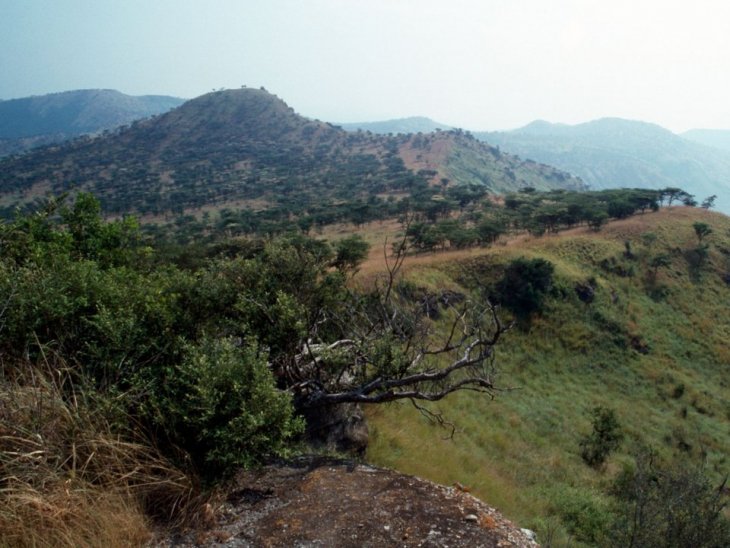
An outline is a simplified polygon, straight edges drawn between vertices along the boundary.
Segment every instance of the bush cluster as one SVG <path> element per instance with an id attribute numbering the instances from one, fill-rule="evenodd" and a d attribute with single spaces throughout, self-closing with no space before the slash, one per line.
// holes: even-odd
<path id="1" fill-rule="evenodd" d="M 290 394 L 280 388 L 273 372 L 296 354 L 312 325 L 321 324 L 323 310 L 335 311 L 346 300 L 345 279 L 367 250 L 360 240 L 345 241 L 335 252 L 329 245 L 302 237 L 283 238 L 234 250 L 207 250 L 212 255 L 185 267 L 161 259 L 141 239 L 135 221 L 127 219 L 105 222 L 100 219 L 98 202 L 90 195 L 80 194 L 71 207 L 53 203 L 44 210 L 0 226 L 0 352 L 5 358 L 5 375 L 13 375 L 19 364 L 40 362 L 52 355 L 76 376 L 75 389 L 116 396 L 125 404 L 127 415 L 172 456 L 182 449 L 196 470 L 206 476 L 223 475 L 237 466 L 254 464 L 266 456 L 285 453 L 303 425 L 294 417 Z"/>

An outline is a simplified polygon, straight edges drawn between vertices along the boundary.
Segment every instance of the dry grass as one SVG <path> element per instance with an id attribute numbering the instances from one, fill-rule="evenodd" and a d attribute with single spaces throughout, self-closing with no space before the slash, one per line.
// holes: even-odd
<path id="1" fill-rule="evenodd" d="M 3 489 L 0 513 L 0 545 L 10 547 L 93 547 L 97 546 L 116 547 L 141 546 L 151 538 L 147 520 L 138 505 L 129 497 L 92 486 L 73 485 L 69 480 L 44 486 L 42 491 L 31 486 L 18 484 Z"/>
<path id="2" fill-rule="evenodd" d="M 72 392 L 57 379 L 25 364 L 26 373 L 21 379 L 3 380 L 0 385 L 0 546 L 140 546 L 150 537 L 149 520 L 151 516 L 172 520 L 183 516 L 195 503 L 193 483 L 189 477 L 177 469 L 148 444 L 133 440 L 130 432 L 121 437 L 101 412 L 99 403 L 69 396 Z"/>

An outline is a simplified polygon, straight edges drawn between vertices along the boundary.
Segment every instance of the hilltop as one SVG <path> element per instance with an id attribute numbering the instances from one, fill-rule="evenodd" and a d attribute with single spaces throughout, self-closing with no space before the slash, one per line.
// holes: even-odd
<path id="1" fill-rule="evenodd" d="M 71 190 L 92 190 L 101 200 L 106 213 L 181 214 L 228 207 L 246 211 L 238 224 L 309 216 L 310 222 L 329 223 L 328 216 L 354 215 L 352 206 L 359 206 L 360 216 L 371 217 L 374 213 L 395 215 L 405 206 L 404 197 L 427 202 L 446 187 L 475 182 L 488 191 L 499 192 L 530 186 L 540 189 L 581 188 L 583 182 L 562 171 L 520 159 L 479 142 L 463 132 L 443 132 L 439 134 L 390 136 L 347 132 L 332 125 L 301 117 L 280 99 L 263 90 L 243 89 L 209 93 L 155 118 L 133 123 L 131 127 L 115 133 L 93 138 L 81 138 L 67 144 L 50 147 L 0 162 L 0 191 L 6 207 L 30 202 L 39 196 Z"/>
<path id="2" fill-rule="evenodd" d="M 681 187 L 701 200 L 713 194 L 717 195 L 717 208 L 730 213 L 730 153 L 687 140 L 655 124 L 612 118 L 606 118 L 576 125 L 554 124 L 543 121 L 537 121 L 512 131 L 474 133 L 477 137 L 510 153 L 556 166 L 580 177 L 593 188 L 641 187 L 646 188 Z"/>
<path id="3" fill-rule="evenodd" d="M 92 134 L 122 126 L 136 120 L 163 113 L 182 104 L 183 100 L 178 98 L 158 95 L 130 96 L 115 90 L 101 89 L 88 89 L 71 91 L 0 101 L 0 157 L 23 152 L 39 146 L 60 142 L 85 134 Z"/>
<path id="4" fill-rule="evenodd" d="M 368 131 L 379 134 L 400 133 L 406 134 L 411 133 L 428 133 L 440 130 L 450 130 L 454 128 L 445 124 L 442 124 L 426 117 L 418 116 L 381 121 L 371 122 L 342 123 L 337 125 L 348 131 Z"/>

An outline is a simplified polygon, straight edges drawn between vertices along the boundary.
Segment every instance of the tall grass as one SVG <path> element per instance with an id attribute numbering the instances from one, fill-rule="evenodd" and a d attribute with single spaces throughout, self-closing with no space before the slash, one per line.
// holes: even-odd
<path id="1" fill-rule="evenodd" d="M 546 258 L 555 265 L 556 287 L 545 311 L 526 328 L 513 330 L 505 336 L 496 350 L 501 386 L 511 388 L 492 401 L 470 394 L 461 394 L 433 405 L 459 428 L 454 440 L 444 440 L 444 431 L 425 422 L 415 410 L 403 405 L 370 410 L 372 436 L 368 456 L 374 462 L 447 483 L 459 482 L 521 524 L 539 530 L 541 540 L 552 545 L 595 545 L 598 531 L 606 525 L 607 485 L 633 459 L 632 454 L 641 447 L 652 447 L 664 462 L 701 464 L 716 485 L 730 471 L 730 384 L 730 347 L 728 343 L 730 288 L 723 277 L 730 272 L 730 218 L 700 211 L 673 216 L 663 213 L 612 227 L 596 235 L 582 234 L 535 239 L 490 251 L 481 264 L 484 276 L 498 275 L 499 266 L 519 256 Z M 614 409 L 626 438 L 620 449 L 610 456 L 604 469 L 592 470 L 581 460 L 579 441 L 591 428 L 589 411 L 596 405 Z M 698 216 L 712 224 L 715 237 L 699 280 L 693 276 L 682 251 L 695 244 L 692 223 Z M 658 273 L 656 283 L 666 288 L 662 296 L 656 297 L 646 275 L 649 257 L 659 252 L 669 254 L 672 264 Z M 590 305 L 579 301 L 574 291 L 575 284 L 592 279 L 596 286 L 595 299 Z M 633 266 L 634 276 L 620 275 L 605 267 L 604 259 L 613 259 L 621 266 Z M 442 267 L 452 279 L 463 279 L 461 271 L 473 263 Z M 411 283 L 429 286 L 434 274 L 428 271 L 422 283 L 416 268 L 410 272 Z M 659 236 L 650 248 L 642 242 L 642 234 L 650 230 Z M 629 260 L 622 255 L 629 238 L 635 257 Z"/>
<path id="2" fill-rule="evenodd" d="M 194 484 L 190 477 L 173 466 L 136 433 L 118 425 L 109 409 L 115 405 L 113 401 L 97 399 L 70 385 L 70 379 L 61 364 L 37 366 L 17 364 L 3 364 L 6 373 L 0 383 L 0 545 L 17 547 L 68 546 L 137 546 L 150 538 L 150 518 L 180 519 L 196 502 Z"/>

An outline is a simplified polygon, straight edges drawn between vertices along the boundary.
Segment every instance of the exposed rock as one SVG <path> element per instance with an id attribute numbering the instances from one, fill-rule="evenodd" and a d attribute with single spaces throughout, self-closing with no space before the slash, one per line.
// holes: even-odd
<path id="1" fill-rule="evenodd" d="M 526 530 L 521 530 L 488 505 L 463 491 L 392 471 L 352 462 L 308 456 L 291 462 L 271 465 L 256 471 L 242 472 L 231 485 L 227 498 L 216 505 L 217 523 L 206 531 L 191 532 L 173 537 L 161 533 L 153 545 L 157 546 L 280 547 L 300 546 L 374 547 L 399 546 L 537 547 L 536 542 Z"/>

